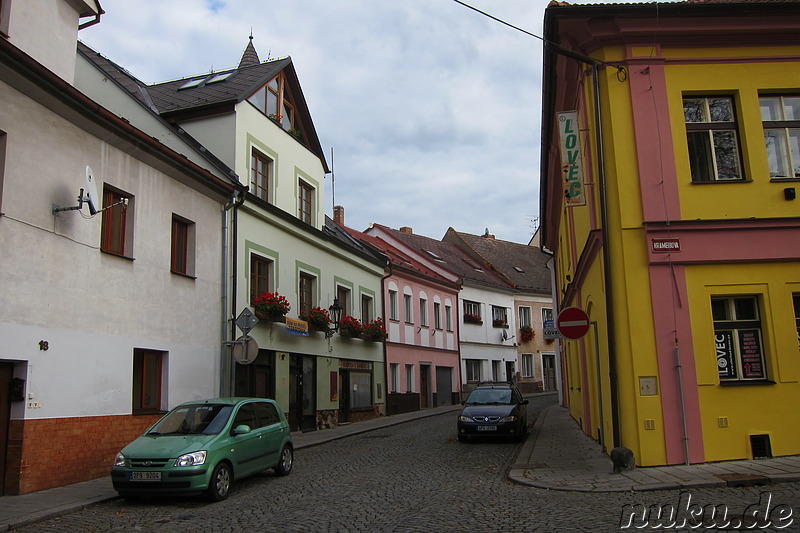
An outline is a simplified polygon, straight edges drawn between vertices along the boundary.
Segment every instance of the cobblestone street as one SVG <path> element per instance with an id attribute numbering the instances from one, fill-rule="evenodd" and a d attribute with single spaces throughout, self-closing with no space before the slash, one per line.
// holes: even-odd
<path id="1" fill-rule="evenodd" d="M 488 441 L 461 443 L 456 440 L 454 412 L 389 427 L 298 451 L 294 470 L 289 477 L 278 477 L 270 472 L 237 483 L 227 501 L 212 504 L 199 499 L 183 498 L 130 502 L 119 499 L 23 528 L 20 532 L 63 531 L 148 531 L 220 532 L 224 531 L 393 532 L 469 532 L 473 531 L 548 532 L 619 531 L 623 505 L 678 505 L 682 491 L 654 491 L 631 493 L 591 493 L 542 490 L 513 483 L 506 477 L 520 450 L 521 443 Z M 691 490 L 692 503 L 726 507 L 730 516 L 740 516 L 746 507 L 759 503 L 762 491 L 772 494 L 772 506 L 786 504 L 797 510 L 800 499 L 800 484 L 790 483 L 759 487 Z M 555 395 L 532 399 L 530 414 L 556 401 Z M 800 517 L 785 529 L 758 529 L 765 531 L 800 531 Z"/>

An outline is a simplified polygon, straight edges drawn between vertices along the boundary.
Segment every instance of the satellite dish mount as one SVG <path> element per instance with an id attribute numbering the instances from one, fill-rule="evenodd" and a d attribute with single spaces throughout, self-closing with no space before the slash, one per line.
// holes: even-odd
<path id="1" fill-rule="evenodd" d="M 98 209 L 99 203 L 99 198 L 95 180 L 91 169 L 87 164 L 86 169 L 84 187 L 80 189 L 78 197 L 78 205 L 71 207 L 63 207 L 53 204 L 53 214 L 64 211 L 82 210 L 84 202 L 88 204 L 90 214 L 94 216 L 102 209 Z"/>

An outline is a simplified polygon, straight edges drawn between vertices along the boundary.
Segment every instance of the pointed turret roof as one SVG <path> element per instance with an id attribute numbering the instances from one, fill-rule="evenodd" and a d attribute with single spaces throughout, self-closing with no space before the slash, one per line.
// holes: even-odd
<path id="1" fill-rule="evenodd" d="M 238 67 L 240 69 L 247 67 L 256 66 L 260 64 L 259 58 L 255 48 L 253 44 L 253 37 L 252 33 L 249 37 L 249 41 L 247 46 L 243 54 Z"/>

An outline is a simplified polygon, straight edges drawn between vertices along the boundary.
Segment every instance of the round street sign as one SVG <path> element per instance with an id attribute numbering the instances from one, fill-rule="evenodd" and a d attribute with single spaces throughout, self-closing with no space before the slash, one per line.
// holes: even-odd
<path id="1" fill-rule="evenodd" d="M 582 309 L 574 307 L 564 308 L 559 314 L 556 321 L 556 325 L 559 331 L 565 338 L 574 340 L 579 339 L 587 333 L 590 325 L 589 317 Z"/>

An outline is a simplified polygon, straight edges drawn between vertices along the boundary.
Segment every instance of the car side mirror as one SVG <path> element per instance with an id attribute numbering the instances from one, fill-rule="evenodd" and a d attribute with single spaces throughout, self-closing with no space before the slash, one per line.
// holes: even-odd
<path id="1" fill-rule="evenodd" d="M 247 425 L 242 424 L 242 425 L 237 426 L 234 430 L 234 435 L 238 435 L 250 433 L 251 432 L 251 428 Z"/>

